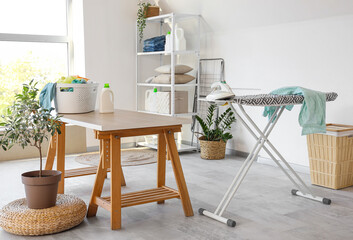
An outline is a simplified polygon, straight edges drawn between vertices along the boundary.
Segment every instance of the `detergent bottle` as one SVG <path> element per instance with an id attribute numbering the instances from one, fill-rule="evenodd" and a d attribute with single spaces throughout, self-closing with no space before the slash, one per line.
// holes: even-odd
<path id="1" fill-rule="evenodd" d="M 110 88 L 109 83 L 105 83 L 107 84 L 104 84 L 104 87 L 100 95 L 100 107 L 99 109 L 100 113 L 113 113 L 114 111 L 114 96 L 113 92 Z"/>
<path id="2" fill-rule="evenodd" d="M 182 51 L 186 50 L 186 41 L 184 35 L 184 30 L 182 28 L 178 27 L 176 27 L 175 32 L 175 51 Z"/>
<path id="3" fill-rule="evenodd" d="M 166 52 L 170 52 L 172 50 L 171 47 L 171 33 L 169 30 L 166 35 L 165 43 L 165 47 L 164 51 Z"/>

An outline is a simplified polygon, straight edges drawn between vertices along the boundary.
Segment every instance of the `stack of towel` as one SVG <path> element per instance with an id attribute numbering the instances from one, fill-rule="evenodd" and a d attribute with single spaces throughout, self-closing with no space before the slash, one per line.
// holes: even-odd
<path id="1" fill-rule="evenodd" d="M 159 36 L 148 39 L 145 40 L 143 44 L 143 52 L 149 52 L 160 51 L 164 51 L 165 41 L 165 35 L 161 35 L 163 36 Z"/>

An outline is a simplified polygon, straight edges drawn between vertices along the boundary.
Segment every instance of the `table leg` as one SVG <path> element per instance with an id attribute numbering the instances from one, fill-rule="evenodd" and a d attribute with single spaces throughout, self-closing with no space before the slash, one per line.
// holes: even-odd
<path id="1" fill-rule="evenodd" d="M 107 174 L 107 169 L 103 168 L 103 163 L 104 159 L 102 154 L 100 154 L 100 159 L 96 175 L 95 182 L 91 196 L 91 197 L 87 213 L 87 217 L 97 216 L 96 215 L 98 207 L 98 206 L 95 202 L 95 198 L 98 197 L 100 197 L 102 192 L 106 174 Z M 102 141 L 104 141 L 105 140 L 100 140 L 100 152 L 104 151 L 105 150 L 101 147 L 103 146 Z"/>
<path id="2" fill-rule="evenodd" d="M 167 159 L 166 157 L 167 160 L 171 160 L 170 154 L 168 150 L 167 151 L 167 157 L 166 155 Z"/>
<path id="3" fill-rule="evenodd" d="M 113 133 L 110 137 L 110 159 L 111 181 L 111 190 L 110 188 L 111 196 L 111 229 L 113 230 L 121 228 L 121 178 L 122 180 L 121 173 L 122 173 L 121 166 L 121 141 L 119 136 L 114 136 Z"/>
<path id="4" fill-rule="evenodd" d="M 66 128 L 65 123 L 62 123 L 61 130 L 61 134 L 58 134 L 57 141 L 57 148 L 56 146 L 57 152 L 57 170 L 62 172 L 61 179 L 61 180 L 59 183 L 58 189 L 58 193 L 63 194 L 64 194 L 64 190 L 65 182 L 64 184 L 65 170 L 65 132 Z"/>
<path id="5" fill-rule="evenodd" d="M 126 183 L 123 171 L 122 167 L 120 167 L 121 171 L 121 186 L 126 186 Z"/>
<path id="6" fill-rule="evenodd" d="M 187 188 L 179 156 L 175 142 L 174 137 L 174 132 L 165 130 L 164 133 L 165 138 L 167 143 L 168 149 L 171 159 L 171 161 L 175 177 L 179 192 L 185 215 L 186 216 L 192 216 L 194 215 Z"/>
<path id="7" fill-rule="evenodd" d="M 57 137 L 57 132 L 55 132 L 55 133 L 51 138 L 48 148 L 46 161 L 45 170 L 51 170 L 53 169 L 53 165 L 56 153 Z"/>
<path id="8" fill-rule="evenodd" d="M 102 161 L 103 165 L 103 168 L 109 168 L 110 166 L 110 154 L 111 148 L 110 143 L 110 139 L 105 139 L 100 141 L 100 157 L 104 160 Z M 121 168 L 121 186 L 126 186 L 125 178 L 123 173 L 122 166 Z M 106 171 L 105 178 L 107 178 L 107 173 Z"/>
<path id="9" fill-rule="evenodd" d="M 157 187 L 160 187 L 165 186 L 165 182 L 166 162 L 166 141 L 164 135 L 165 134 L 159 134 L 158 137 L 158 144 L 157 163 Z M 156 202 L 159 204 L 163 204 L 164 202 L 164 200 Z"/>

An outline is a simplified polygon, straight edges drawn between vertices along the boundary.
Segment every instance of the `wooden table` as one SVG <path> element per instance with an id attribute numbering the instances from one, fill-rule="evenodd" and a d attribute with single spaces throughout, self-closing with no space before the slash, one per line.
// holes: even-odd
<path id="1" fill-rule="evenodd" d="M 94 112 L 82 114 L 66 114 L 60 119 L 63 121 L 62 134 L 53 136 L 49 147 L 46 165 L 46 169 L 52 169 L 55 155 L 57 158 L 57 170 L 62 171 L 62 178 L 59 184 L 59 193 L 64 193 L 64 179 L 66 178 L 87 175 L 96 173 L 96 178 L 91 197 L 87 214 L 88 218 L 96 215 L 99 206 L 111 212 L 111 229 L 121 229 L 121 208 L 142 204 L 154 202 L 161 204 L 167 199 L 178 198 L 181 200 L 185 216 L 193 216 L 193 212 L 178 153 L 174 138 L 174 133 L 181 131 L 182 124 L 191 122 L 187 119 L 170 117 L 124 110 L 115 110 L 115 112 L 110 114 L 101 114 L 98 112 Z M 125 137 L 142 136 L 145 135 L 158 135 L 157 184 L 156 188 L 135 192 L 121 194 L 121 185 L 125 185 L 125 181 L 121 166 L 121 138 Z M 100 140 L 100 160 L 98 168 L 85 168 L 69 170 L 65 170 L 65 124 L 72 124 L 88 128 L 93 129 L 95 133 L 95 137 Z M 172 165 L 178 190 L 165 186 L 166 152 L 167 148 Z M 107 171 L 111 171 L 111 196 L 107 197 L 101 197 L 103 186 Z"/>

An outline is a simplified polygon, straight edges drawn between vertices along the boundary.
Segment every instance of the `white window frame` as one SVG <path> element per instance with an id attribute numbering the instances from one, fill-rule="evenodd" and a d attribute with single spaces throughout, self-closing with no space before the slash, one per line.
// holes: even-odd
<path id="1" fill-rule="evenodd" d="M 0 41 L 21 42 L 26 42 L 49 43 L 67 43 L 67 57 L 68 75 L 72 74 L 74 67 L 74 60 L 73 37 L 73 31 L 72 4 L 72 0 L 66 0 L 66 7 L 67 5 L 66 14 L 66 21 L 67 31 L 66 35 L 62 36 L 50 35 L 40 35 L 22 34 L 18 34 L 0 33 Z"/>

